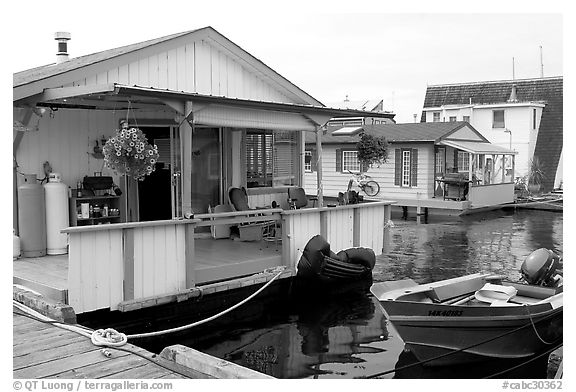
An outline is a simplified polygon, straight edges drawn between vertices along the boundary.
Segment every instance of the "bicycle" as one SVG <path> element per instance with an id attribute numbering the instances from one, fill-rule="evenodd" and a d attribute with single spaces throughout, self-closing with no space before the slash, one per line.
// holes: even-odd
<path id="1" fill-rule="evenodd" d="M 368 175 L 363 173 L 355 173 L 349 170 L 348 171 L 352 176 L 349 182 L 348 187 L 349 192 L 353 184 L 354 184 L 368 196 L 375 196 L 379 193 L 380 189 L 380 185 L 375 181 Z"/>

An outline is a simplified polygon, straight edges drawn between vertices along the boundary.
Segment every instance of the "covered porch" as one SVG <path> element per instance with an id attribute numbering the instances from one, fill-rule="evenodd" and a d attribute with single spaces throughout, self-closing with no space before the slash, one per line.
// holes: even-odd
<path id="1" fill-rule="evenodd" d="M 114 177 L 117 183 L 123 184 L 122 207 L 123 222 L 89 226 L 72 226 L 63 230 L 69 237 L 68 255 L 15 261 L 14 283 L 27 282 L 56 300 L 66 301 L 78 314 L 100 309 L 121 310 L 182 298 L 209 286 L 213 290 L 226 290 L 236 286 L 227 283 L 279 266 L 287 267 L 284 277 L 292 276 L 305 244 L 313 235 L 322 234 L 336 250 L 354 246 L 369 246 L 378 254 L 383 252 L 391 202 L 382 202 L 332 208 L 324 208 L 321 188 L 315 208 L 288 210 L 286 188 L 302 184 L 304 159 L 303 132 L 314 132 L 321 147 L 322 127 L 333 116 L 366 115 L 362 112 L 303 105 L 253 101 L 113 84 L 104 85 L 49 88 L 26 103 L 58 112 L 54 118 L 38 118 L 38 138 L 54 136 L 65 138 L 67 134 L 39 135 L 48 128 L 52 133 L 80 126 L 95 129 L 104 129 L 125 120 L 154 134 L 158 127 L 163 128 L 164 164 L 168 180 L 163 186 L 145 186 L 127 177 Z M 216 239 L 212 234 L 214 227 L 221 225 L 244 226 L 271 223 L 276 227 L 276 237 L 247 242 L 229 238 Z M 211 213 L 211 207 L 228 204 L 229 187 L 247 187 L 250 207 L 257 210 Z M 80 179 L 74 167 L 62 167 L 62 176 L 69 185 Z M 150 207 L 162 208 L 164 215 L 149 216 Z M 15 151 L 24 135 L 17 133 Z M 284 208 L 270 208 L 272 201 Z M 274 153 L 267 161 L 265 152 Z M 252 284 L 262 283 L 259 277 Z"/>
<path id="2" fill-rule="evenodd" d="M 515 158 L 516 152 L 485 142 L 446 140 L 441 140 L 435 147 L 435 187 L 434 194 L 436 199 L 440 197 L 444 200 L 465 201 L 469 202 L 467 209 L 483 208 L 489 206 L 496 206 L 512 202 L 514 201 Z M 448 159 L 442 159 L 441 155 L 453 155 L 452 168 L 447 165 Z"/>

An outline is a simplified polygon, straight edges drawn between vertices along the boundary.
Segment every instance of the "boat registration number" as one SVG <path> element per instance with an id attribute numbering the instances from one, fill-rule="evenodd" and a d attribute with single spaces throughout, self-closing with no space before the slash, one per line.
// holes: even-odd
<path id="1" fill-rule="evenodd" d="M 451 317 L 457 317 L 462 316 L 463 312 L 462 310 L 431 310 L 428 312 L 428 316 L 432 316 Z"/>

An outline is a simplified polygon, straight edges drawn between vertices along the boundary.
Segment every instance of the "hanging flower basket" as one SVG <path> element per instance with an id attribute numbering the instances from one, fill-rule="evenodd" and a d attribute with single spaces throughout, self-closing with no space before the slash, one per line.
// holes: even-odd
<path id="1" fill-rule="evenodd" d="M 149 144 L 146 138 L 140 129 L 136 128 L 123 128 L 116 131 L 116 134 L 107 141 L 103 148 L 105 164 L 107 168 L 112 169 L 117 174 L 122 174 L 130 176 L 137 180 L 141 181 L 155 170 L 155 165 L 159 156 L 157 146 Z"/>

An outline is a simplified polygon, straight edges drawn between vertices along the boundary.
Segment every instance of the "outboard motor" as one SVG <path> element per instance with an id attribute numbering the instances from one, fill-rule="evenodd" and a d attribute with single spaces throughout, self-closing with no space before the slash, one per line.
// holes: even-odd
<path id="1" fill-rule="evenodd" d="M 520 271 L 523 278 L 528 284 L 550 287 L 555 287 L 559 282 L 556 273 L 560 265 L 560 257 L 550 250 L 545 248 L 541 248 L 534 251 L 526 258 L 521 267 Z"/>

